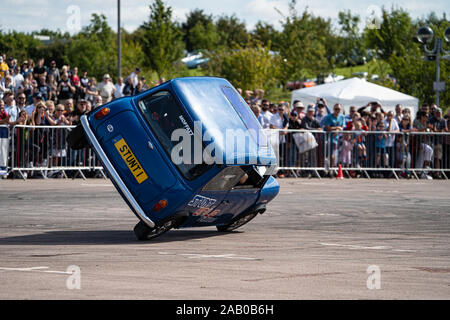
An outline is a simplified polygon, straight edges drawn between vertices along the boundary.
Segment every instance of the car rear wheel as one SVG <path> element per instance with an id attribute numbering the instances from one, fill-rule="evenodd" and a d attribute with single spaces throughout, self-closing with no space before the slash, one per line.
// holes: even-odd
<path id="1" fill-rule="evenodd" d="M 144 222 L 140 221 L 139 222 L 134 228 L 134 232 L 136 236 L 136 238 L 140 241 L 146 241 L 151 240 L 167 232 L 175 226 L 175 221 L 177 220 L 173 219 L 175 220 L 170 220 L 166 222 L 160 226 L 153 228 L 148 227 Z"/>
<path id="2" fill-rule="evenodd" d="M 217 230 L 220 232 L 229 232 L 235 230 L 240 227 L 246 224 L 256 217 L 258 214 L 258 212 L 253 212 L 248 214 L 241 217 L 239 217 L 228 224 L 224 225 L 216 226 Z"/>

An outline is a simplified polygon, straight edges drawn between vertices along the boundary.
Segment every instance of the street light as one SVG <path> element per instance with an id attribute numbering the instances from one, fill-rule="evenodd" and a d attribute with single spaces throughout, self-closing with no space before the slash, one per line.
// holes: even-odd
<path id="1" fill-rule="evenodd" d="M 440 106 L 439 105 L 439 92 L 445 91 L 445 82 L 440 82 L 440 70 L 441 50 L 444 54 L 443 59 L 450 60 L 450 51 L 444 51 L 442 44 L 442 38 L 435 38 L 434 46 L 432 50 L 428 50 L 427 44 L 429 44 L 433 41 L 434 33 L 430 27 L 424 26 L 419 29 L 417 33 L 417 38 L 419 42 L 423 44 L 424 49 L 425 53 L 425 61 L 436 61 L 436 80 L 433 85 L 434 90 L 436 93 L 436 105 Z M 450 42 L 450 26 L 444 31 L 444 38 L 446 42 Z"/>

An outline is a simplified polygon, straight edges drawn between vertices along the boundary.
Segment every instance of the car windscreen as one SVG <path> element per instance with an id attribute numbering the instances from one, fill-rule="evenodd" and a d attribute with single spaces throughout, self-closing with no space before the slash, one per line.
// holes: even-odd
<path id="1" fill-rule="evenodd" d="M 192 150 L 182 150 L 182 152 L 188 152 L 192 156 L 191 161 L 182 161 L 181 163 L 172 161 L 186 179 L 192 180 L 198 177 L 212 167 L 204 163 L 196 163 L 193 158 L 194 152 L 194 139 L 200 139 L 200 144 L 202 143 L 200 138 L 195 135 L 192 123 L 190 121 L 170 92 L 166 91 L 160 91 L 146 97 L 139 101 L 139 106 L 149 125 L 168 155 L 172 159 L 172 152 L 179 142 L 171 140 L 174 132 L 179 129 L 187 131 L 188 135 L 192 140 L 190 144 Z"/>

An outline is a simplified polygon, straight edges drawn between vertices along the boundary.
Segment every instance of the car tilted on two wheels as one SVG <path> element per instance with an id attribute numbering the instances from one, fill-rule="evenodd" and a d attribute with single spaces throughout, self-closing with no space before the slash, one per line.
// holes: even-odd
<path id="1" fill-rule="evenodd" d="M 181 228 L 205 226 L 216 226 L 219 231 L 230 231 L 238 228 L 266 210 L 266 204 L 279 193 L 279 185 L 271 175 L 276 167 L 276 157 L 271 146 L 267 141 L 256 118 L 242 98 L 229 82 L 221 78 L 200 77 L 175 79 L 132 97 L 124 97 L 96 109 L 81 118 L 82 126 L 73 130 L 68 140 L 72 148 L 83 147 L 88 143 L 95 151 L 116 188 L 133 211 L 140 220 L 133 230 L 140 241 L 154 238 L 173 228 Z"/>

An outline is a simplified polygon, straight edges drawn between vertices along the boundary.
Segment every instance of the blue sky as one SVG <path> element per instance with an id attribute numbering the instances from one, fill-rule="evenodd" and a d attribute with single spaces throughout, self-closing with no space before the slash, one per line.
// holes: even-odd
<path id="1" fill-rule="evenodd" d="M 54 30 L 58 29 L 72 33 L 76 32 L 78 28 L 88 24 L 92 13 L 104 13 L 113 29 L 117 27 L 117 0 L 2 0 L 1 10 L 0 27 L 3 31 L 14 30 L 27 32 L 46 28 Z M 251 30 L 258 20 L 269 22 L 278 27 L 282 17 L 279 12 L 287 14 L 288 0 L 188 0 L 165 0 L 165 3 L 171 6 L 176 20 L 183 21 L 187 13 L 196 8 L 202 9 L 207 13 L 215 16 L 236 14 L 238 18 L 246 22 L 248 29 Z M 379 10 L 383 6 L 388 7 L 397 6 L 406 9 L 414 18 L 421 17 L 434 10 L 440 17 L 444 12 L 449 16 L 449 8 L 447 0 L 400 0 L 396 1 L 350 0 L 335 1 L 325 0 L 298 0 L 296 8 L 300 13 L 306 8 L 315 15 L 330 18 L 336 23 L 338 11 L 350 9 L 354 13 L 359 14 L 364 22 L 372 7 Z M 150 0 L 121 0 L 122 20 L 122 26 L 129 31 L 133 31 L 147 19 L 149 12 L 148 6 L 154 1 Z"/>

